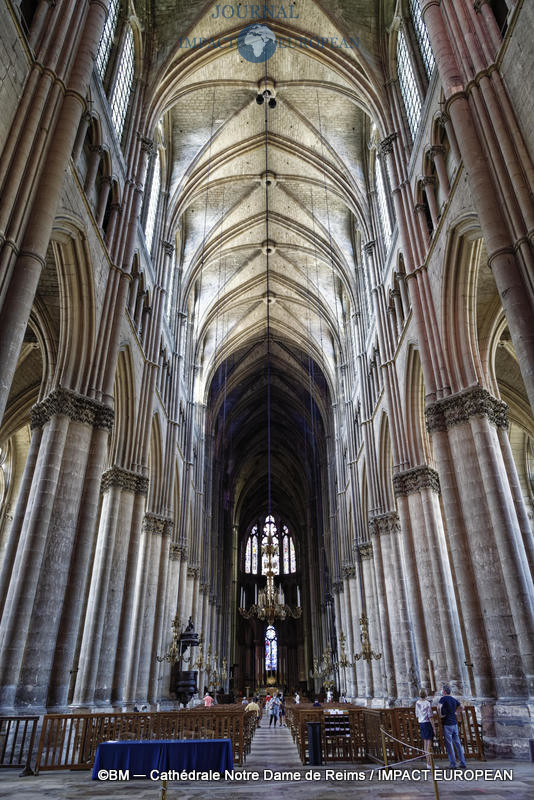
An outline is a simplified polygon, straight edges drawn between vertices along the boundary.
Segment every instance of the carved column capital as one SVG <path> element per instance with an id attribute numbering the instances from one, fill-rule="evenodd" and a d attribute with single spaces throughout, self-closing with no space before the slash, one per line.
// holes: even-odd
<path id="1" fill-rule="evenodd" d="M 179 561 L 181 557 L 182 550 L 181 546 L 175 543 L 171 543 L 169 550 L 169 559 L 172 561 Z"/>
<path id="2" fill-rule="evenodd" d="M 146 137 L 140 136 L 141 150 L 146 153 L 149 158 L 155 155 L 155 146 L 154 141 Z"/>
<path id="3" fill-rule="evenodd" d="M 376 247 L 376 242 L 375 240 L 371 240 L 362 246 L 365 253 L 371 255 Z"/>
<path id="4" fill-rule="evenodd" d="M 341 566 L 341 573 L 344 579 L 349 579 L 355 577 L 355 567 L 352 563 L 348 562 L 343 562 Z"/>
<path id="5" fill-rule="evenodd" d="M 440 492 L 440 483 L 438 473 L 433 469 L 425 465 L 421 466 L 402 472 L 398 473 L 393 476 L 393 484 L 395 496 L 407 496 L 424 489 L 428 488 L 439 494 Z"/>
<path id="6" fill-rule="evenodd" d="M 115 466 L 103 473 L 101 481 L 101 492 L 105 492 L 114 487 L 118 487 L 125 491 L 129 491 L 135 494 L 147 495 L 149 479 L 146 476 Z"/>
<path id="7" fill-rule="evenodd" d="M 379 154 L 383 157 L 392 153 L 393 151 L 393 143 L 397 137 L 397 133 L 396 132 L 389 135 L 379 143 Z"/>
<path id="8" fill-rule="evenodd" d="M 358 545 L 360 556 L 362 560 L 369 559 L 373 557 L 373 546 L 372 542 L 365 542 Z"/>
<path id="9" fill-rule="evenodd" d="M 371 535 L 379 536 L 380 535 L 387 535 L 392 533 L 396 533 L 400 531 L 400 521 L 397 512 L 391 512 L 386 514 L 376 515 L 369 519 L 369 527 Z"/>
<path id="10" fill-rule="evenodd" d="M 188 566 L 187 571 L 187 576 L 194 579 L 194 578 L 198 578 L 200 574 L 200 568 L 197 566 L 192 565 L 194 566 Z"/>
<path id="11" fill-rule="evenodd" d="M 50 393 L 44 400 L 34 406 L 31 411 L 31 428 L 43 427 L 53 416 L 60 415 L 66 416 L 74 422 L 78 422 L 89 425 L 95 428 L 101 428 L 111 431 L 114 420 L 114 413 L 113 409 L 93 399 L 79 394 L 71 390 L 63 388 L 58 388 Z"/>
<path id="12" fill-rule="evenodd" d="M 470 417 L 483 416 L 488 418 L 489 422 L 499 428 L 507 429 L 508 425 L 507 412 L 508 408 L 507 404 L 491 395 L 488 391 L 479 386 L 475 386 L 439 400 L 426 408 L 425 412 L 427 431 L 431 433 L 438 431 L 445 431 L 449 428 L 469 421 Z"/>
<path id="13" fill-rule="evenodd" d="M 162 246 L 166 255 L 170 257 L 172 257 L 175 249 L 175 247 L 173 243 L 165 240 L 162 240 Z"/>
<path id="14" fill-rule="evenodd" d="M 173 526 L 173 522 L 167 518 L 153 513 L 147 512 L 143 520 L 143 529 L 146 533 L 150 533 L 156 535 L 170 535 L 171 529 L 169 526 Z"/>

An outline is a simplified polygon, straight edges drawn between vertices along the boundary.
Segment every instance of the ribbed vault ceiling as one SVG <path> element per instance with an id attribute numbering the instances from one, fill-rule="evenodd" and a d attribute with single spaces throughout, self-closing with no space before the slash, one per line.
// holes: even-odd
<path id="1" fill-rule="evenodd" d="M 265 494 L 267 281 L 265 248 L 269 238 L 269 301 L 272 354 L 273 501 L 290 509 L 297 496 L 304 507 L 306 490 L 313 478 L 310 430 L 318 453 L 327 427 L 338 365 L 346 360 L 342 329 L 356 308 L 353 293 L 356 232 L 369 239 L 368 144 L 374 124 L 382 134 L 386 128 L 383 80 L 378 66 L 380 47 L 376 32 L 383 23 L 383 3 L 353 1 L 326 3 L 307 0 L 275 5 L 280 18 L 263 20 L 280 41 L 329 39 L 328 46 L 278 46 L 266 63 L 253 63 L 242 56 L 235 44 L 238 33 L 252 23 L 249 4 L 207 4 L 194 2 L 154 3 L 157 63 L 149 96 L 153 98 L 152 119 L 166 131 L 169 190 L 168 233 L 176 238 L 183 284 L 176 311 L 185 313 L 195 330 L 196 400 L 208 402 L 212 423 L 218 430 L 218 454 L 232 471 L 236 503 L 253 508 Z M 277 107 L 266 111 L 255 99 L 266 86 L 275 91 Z M 190 47 L 194 39 L 233 38 L 233 45 Z M 319 424 L 312 423 L 310 409 L 315 402 Z M 239 493 L 239 486 L 246 486 L 246 496 Z M 245 18 L 236 20 L 237 7 Z M 223 6 L 230 19 L 221 18 Z"/>

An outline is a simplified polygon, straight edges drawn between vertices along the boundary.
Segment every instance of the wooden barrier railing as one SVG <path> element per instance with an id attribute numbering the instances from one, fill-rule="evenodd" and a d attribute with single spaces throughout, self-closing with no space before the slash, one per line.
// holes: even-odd
<path id="1" fill-rule="evenodd" d="M 24 767 L 23 775 L 32 775 L 31 762 L 39 717 L 0 716 L 0 767 Z"/>
<path id="2" fill-rule="evenodd" d="M 255 712 L 245 712 L 241 706 L 230 708 L 226 706 L 220 708 L 184 710 L 172 712 L 140 713 L 56 714 L 44 715 L 37 755 L 35 771 L 65 769 L 88 769 L 92 767 L 98 745 L 103 741 L 128 739 L 138 740 L 153 739 L 178 739 L 227 738 L 232 740 L 233 757 L 235 765 L 243 765 L 250 748 L 256 725 Z"/>
<path id="3" fill-rule="evenodd" d="M 386 750 L 388 762 L 392 763 L 415 757 L 422 746 L 418 724 L 413 708 L 370 709 L 348 705 L 330 706 L 326 708 L 315 708 L 310 705 L 301 705 L 288 704 L 286 711 L 287 723 L 297 746 L 302 763 L 308 763 L 308 745 L 307 722 L 320 722 L 323 758 L 324 762 L 335 761 L 358 762 L 383 762 L 382 729 L 395 738 L 386 737 Z M 484 760 L 483 746 L 474 707 L 466 706 L 458 716 L 459 735 L 467 758 Z M 434 709 L 436 736 L 434 740 L 433 756 L 438 759 L 447 757 L 441 722 L 437 716 L 437 709 Z M 330 708 L 336 708 L 342 714 L 328 714 Z"/>

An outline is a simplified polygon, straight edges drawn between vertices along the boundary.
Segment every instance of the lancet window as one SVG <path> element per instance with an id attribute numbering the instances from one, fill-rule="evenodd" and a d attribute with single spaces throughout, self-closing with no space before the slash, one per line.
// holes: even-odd
<path id="1" fill-rule="evenodd" d="M 111 112 L 112 120 L 119 140 L 122 138 L 123 130 L 132 90 L 134 74 L 134 38 L 131 26 L 128 26 L 124 36 L 122 47 L 119 59 L 119 65 L 116 79 L 113 88 L 110 100 Z"/>
<path id="2" fill-rule="evenodd" d="M 265 635 L 265 667 L 266 671 L 273 671 L 277 669 L 278 663 L 278 643 L 276 631 L 273 625 L 267 627 Z"/>
<path id="3" fill-rule="evenodd" d="M 100 41 L 96 59 L 96 66 L 102 80 L 104 80 L 113 44 L 113 40 L 118 18 L 119 6 L 119 0 L 112 0 L 110 6 Z"/>
<path id="4" fill-rule="evenodd" d="M 244 573 L 255 575 L 259 574 L 264 575 L 267 569 L 268 557 L 266 549 L 270 539 L 273 550 L 272 555 L 272 562 L 274 574 L 278 575 L 295 573 L 297 568 L 296 557 L 296 551 L 294 539 L 287 525 L 277 525 L 273 516 L 267 516 L 260 534 L 257 524 L 252 527 L 246 542 L 244 554 Z"/>
<path id="5" fill-rule="evenodd" d="M 159 154 L 157 154 L 155 161 L 150 192 L 148 208 L 145 229 L 145 238 L 147 249 L 150 252 L 153 240 L 161 183 L 161 163 Z"/>

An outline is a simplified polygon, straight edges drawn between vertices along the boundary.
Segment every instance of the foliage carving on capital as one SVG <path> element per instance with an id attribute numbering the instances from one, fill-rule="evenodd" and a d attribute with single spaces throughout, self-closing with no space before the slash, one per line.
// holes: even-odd
<path id="1" fill-rule="evenodd" d="M 369 519 L 369 527 L 371 535 L 379 536 L 400 532 L 400 523 L 398 515 L 395 511 L 388 513 L 374 516 Z"/>
<path id="2" fill-rule="evenodd" d="M 145 514 L 143 521 L 143 530 L 147 533 L 158 535 L 166 535 L 170 533 L 169 524 L 173 525 L 172 520 L 150 512 Z"/>
<path id="3" fill-rule="evenodd" d="M 132 472 L 115 466 L 103 473 L 101 481 L 101 492 L 105 492 L 113 487 L 117 487 L 125 491 L 129 491 L 135 494 L 147 495 L 149 478 L 139 473 Z"/>
<path id="4" fill-rule="evenodd" d="M 440 490 L 439 474 L 433 469 L 425 465 L 421 466 L 402 472 L 398 473 L 393 476 L 393 484 L 395 496 L 407 496 L 424 489 L 430 489 L 439 494 Z"/>
<path id="5" fill-rule="evenodd" d="M 379 147 L 379 152 L 382 157 L 392 154 L 393 150 L 393 143 L 397 137 L 397 133 L 392 133 L 380 142 Z"/>
<path id="6" fill-rule="evenodd" d="M 358 547 L 361 559 L 369 559 L 373 557 L 373 547 L 372 542 L 363 542 L 358 545 Z"/>
<path id="7" fill-rule="evenodd" d="M 179 544 L 171 543 L 169 549 L 169 559 L 172 561 L 179 561 L 181 557 L 182 553 L 182 548 Z"/>
<path id="8" fill-rule="evenodd" d="M 426 424 L 428 432 L 444 431 L 454 426 L 468 422 L 472 417 L 485 416 L 494 427 L 508 429 L 507 404 L 491 395 L 487 390 L 480 386 L 476 386 L 441 399 L 428 406 L 425 411 Z"/>
<path id="9" fill-rule="evenodd" d="M 343 562 L 341 566 L 341 573 L 344 579 L 349 579 L 355 577 L 355 567 L 352 563 L 348 562 Z"/>
<path id="10" fill-rule="evenodd" d="M 100 428 L 111 431 L 114 420 L 114 410 L 108 406 L 93 399 L 79 394 L 71 390 L 60 387 L 54 390 L 42 401 L 36 404 L 31 410 L 31 429 L 42 427 L 55 415 L 62 415 L 68 417 L 71 421 L 89 425 L 95 428 Z"/>
<path id="11" fill-rule="evenodd" d="M 152 157 L 155 153 L 156 148 L 155 147 L 154 141 L 146 137 L 140 136 L 141 147 L 142 151 L 146 153 L 148 157 Z"/>

